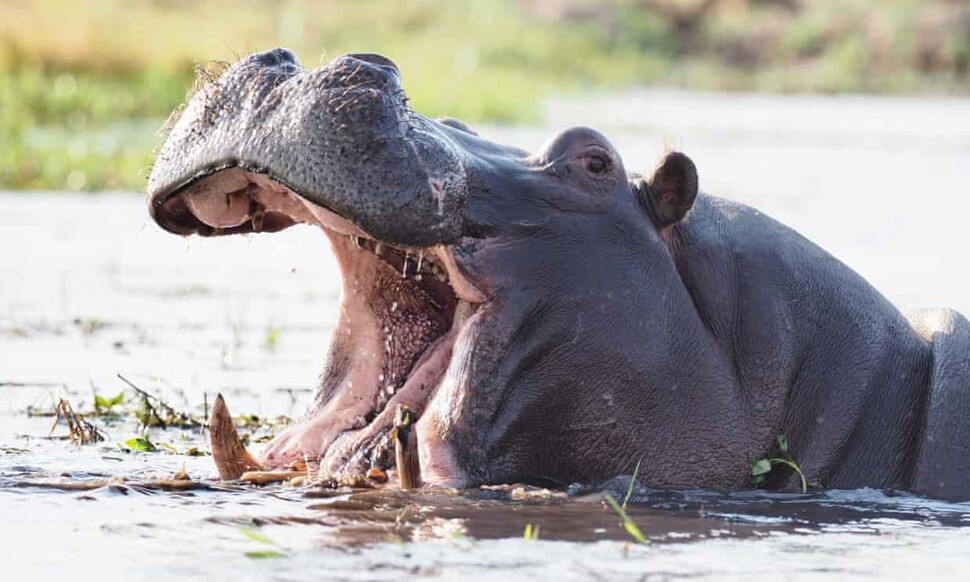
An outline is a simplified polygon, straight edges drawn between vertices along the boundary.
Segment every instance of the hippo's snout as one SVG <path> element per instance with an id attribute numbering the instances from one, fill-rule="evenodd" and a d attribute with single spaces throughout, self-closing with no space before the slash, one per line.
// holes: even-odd
<path id="1" fill-rule="evenodd" d="M 206 225 L 191 212 L 191 202 L 179 199 L 187 190 L 198 188 L 222 172 L 234 168 L 267 176 L 271 181 L 352 222 L 371 237 L 393 243 L 423 246 L 454 242 L 458 238 L 466 192 L 465 169 L 461 153 L 435 123 L 409 110 L 398 67 L 390 60 L 374 54 L 344 55 L 318 70 L 306 71 L 292 52 L 281 48 L 250 56 L 230 67 L 221 77 L 204 86 L 185 107 L 159 153 L 148 184 L 151 212 L 158 223 L 174 233 L 225 234 L 255 231 L 245 221 L 259 209 L 234 208 L 235 219 L 224 225 Z M 239 201 L 254 198 L 226 185 L 225 177 L 218 177 L 216 190 Z"/>

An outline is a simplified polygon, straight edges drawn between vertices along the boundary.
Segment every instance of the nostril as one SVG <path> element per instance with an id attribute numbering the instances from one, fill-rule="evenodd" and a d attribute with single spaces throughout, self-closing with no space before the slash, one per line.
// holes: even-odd
<path id="1" fill-rule="evenodd" d="M 362 61 L 370 63 L 389 69 L 394 72 L 395 75 L 400 76 L 400 72 L 396 64 L 392 61 L 384 56 L 372 53 L 355 53 L 347 55 L 350 57 Z"/>
<path id="2" fill-rule="evenodd" d="M 259 64 L 265 67 L 282 67 L 287 68 L 300 66 L 299 60 L 293 52 L 284 48 L 277 48 L 270 50 L 255 54 L 250 57 L 251 61 Z"/>

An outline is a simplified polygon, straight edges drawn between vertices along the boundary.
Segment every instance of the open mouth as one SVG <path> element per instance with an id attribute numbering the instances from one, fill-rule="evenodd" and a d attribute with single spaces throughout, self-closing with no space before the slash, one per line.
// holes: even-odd
<path id="1" fill-rule="evenodd" d="M 276 468 L 302 461 L 312 467 L 319 463 L 321 474 L 353 479 L 373 468 L 394 471 L 393 415 L 403 406 L 419 415 L 441 386 L 452 362 L 457 338 L 470 323 L 487 296 L 461 271 L 450 246 L 412 247 L 375 240 L 347 219 L 308 200 L 264 173 L 229 166 L 197 179 L 171 196 L 156 198 L 151 213 L 168 230 L 182 234 L 197 233 L 205 236 L 255 232 L 274 232 L 298 223 L 316 225 L 327 235 L 342 275 L 342 296 L 340 314 L 315 400 L 304 418 L 276 438 L 263 453 L 261 465 Z"/>

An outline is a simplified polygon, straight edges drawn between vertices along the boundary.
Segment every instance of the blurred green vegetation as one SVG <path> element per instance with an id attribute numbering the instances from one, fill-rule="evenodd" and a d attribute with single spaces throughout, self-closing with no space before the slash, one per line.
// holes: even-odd
<path id="1" fill-rule="evenodd" d="M 633 85 L 668 85 L 699 89 L 804 92 L 963 93 L 970 87 L 970 4 L 955 0 L 474 0 L 340 1 L 192 0 L 0 0 L 0 189 L 142 189 L 150 165 L 157 129 L 194 83 L 196 68 L 274 46 L 293 47 L 308 68 L 345 52 L 380 52 L 399 63 L 414 107 L 427 115 L 450 115 L 470 121 L 527 122 L 538 119 L 540 100 L 551 91 L 577 91 Z"/>

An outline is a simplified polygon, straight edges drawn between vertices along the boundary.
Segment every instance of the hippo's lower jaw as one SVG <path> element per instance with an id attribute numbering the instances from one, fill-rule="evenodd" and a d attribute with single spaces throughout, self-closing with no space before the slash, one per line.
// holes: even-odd
<path id="1" fill-rule="evenodd" d="M 450 247 L 408 248 L 371 239 L 351 222 L 297 194 L 266 175 L 232 166 L 212 173 L 164 200 L 155 212 L 170 230 L 211 235 L 279 230 L 296 223 L 316 224 L 327 235 L 343 276 L 343 293 L 339 318 L 316 400 L 304 418 L 281 434 L 265 449 L 259 462 L 266 468 L 281 468 L 302 460 L 312 467 L 319 462 L 321 475 L 352 480 L 374 467 L 387 471 L 394 469 L 393 421 L 396 410 L 403 405 L 419 413 L 418 431 L 423 482 L 443 484 L 462 481 L 455 466 L 435 445 L 435 430 L 419 418 L 447 375 L 459 336 L 473 325 L 474 316 L 486 297 L 460 270 Z M 251 467 L 256 461 L 249 456 L 239 465 L 241 447 L 229 435 L 234 431 L 222 431 L 212 444 L 220 474 L 225 478 L 237 477 L 244 465 Z"/>

